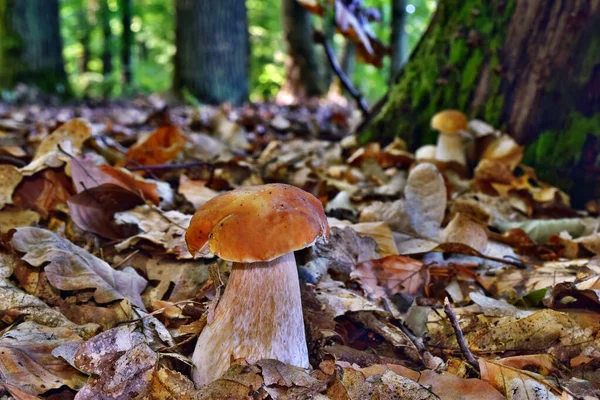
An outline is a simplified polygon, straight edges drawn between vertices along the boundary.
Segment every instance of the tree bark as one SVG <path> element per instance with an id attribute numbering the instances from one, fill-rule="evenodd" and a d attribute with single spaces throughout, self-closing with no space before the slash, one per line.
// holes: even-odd
<path id="1" fill-rule="evenodd" d="M 110 19 L 111 13 L 108 4 L 108 0 L 101 0 L 100 7 L 100 20 L 102 25 L 103 39 L 104 40 L 102 54 L 103 69 L 103 73 L 105 77 L 111 75 L 113 70 L 112 55 L 112 33 L 110 23 Z"/>
<path id="2" fill-rule="evenodd" d="M 131 84 L 132 80 L 132 48 L 134 39 L 132 30 L 131 29 L 131 25 L 133 5 L 133 0 L 121 0 L 121 1 L 123 32 L 122 38 L 121 59 L 123 74 L 123 82 L 127 85 Z"/>
<path id="3" fill-rule="evenodd" d="M 464 111 L 472 118 L 480 118 L 511 134 L 521 143 L 530 143 L 540 135 L 539 144 L 551 148 L 548 143 L 576 142 L 574 152 L 580 151 L 588 133 L 600 134 L 600 116 L 600 0 L 441 0 L 430 25 L 402 72 L 390 89 L 380 114 L 371 121 L 361 135 L 362 141 L 375 140 L 387 141 L 396 136 L 404 137 L 413 149 L 424 142 L 432 143 L 437 135 L 429 127 L 431 117 L 439 110 L 453 108 Z M 574 125 L 582 126 L 582 132 L 573 132 Z"/>
<path id="4" fill-rule="evenodd" d="M 319 67 L 312 38 L 312 27 L 310 14 L 295 0 L 282 0 L 282 18 L 287 56 L 286 63 L 286 78 L 278 97 L 286 102 L 290 102 L 312 96 L 318 96 L 322 94 L 324 89 L 319 72 Z"/>
<path id="5" fill-rule="evenodd" d="M 395 77 L 399 74 L 403 65 L 406 61 L 408 50 L 408 37 L 405 32 L 406 18 L 406 0 L 392 0 L 391 35 L 390 41 L 391 53 L 390 80 L 392 83 Z"/>
<path id="6" fill-rule="evenodd" d="M 69 91 L 62 56 L 62 42 L 59 29 L 58 0 L 0 0 L 0 87 L 11 88 L 18 82 L 22 82 L 35 85 L 44 90 L 60 93 Z"/>
<path id="7" fill-rule="evenodd" d="M 175 73 L 174 86 L 176 90 L 186 89 L 201 102 L 216 104 L 227 102 L 240 104 L 248 98 L 249 41 L 245 2 L 237 0 L 176 0 L 176 40 L 177 52 L 175 58 Z"/>

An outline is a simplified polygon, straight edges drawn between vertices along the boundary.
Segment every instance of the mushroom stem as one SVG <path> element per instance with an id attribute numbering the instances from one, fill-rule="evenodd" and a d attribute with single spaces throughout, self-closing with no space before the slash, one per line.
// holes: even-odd
<path id="1" fill-rule="evenodd" d="M 435 155 L 435 159 L 440 161 L 447 162 L 454 161 L 461 165 L 466 165 L 466 156 L 464 148 L 463 139 L 460 135 L 454 134 L 446 134 L 441 132 L 438 138 Z"/>
<path id="2" fill-rule="evenodd" d="M 303 319 L 298 275 L 293 251 L 268 262 L 234 263 L 225 292 L 216 309 L 213 323 L 204 328 L 199 338 L 192 358 L 194 365 L 193 379 L 197 387 L 207 384 L 219 378 L 229 367 L 232 360 L 243 358 L 251 362 L 266 358 L 276 359 L 285 363 L 305 368 L 309 366 Z"/>

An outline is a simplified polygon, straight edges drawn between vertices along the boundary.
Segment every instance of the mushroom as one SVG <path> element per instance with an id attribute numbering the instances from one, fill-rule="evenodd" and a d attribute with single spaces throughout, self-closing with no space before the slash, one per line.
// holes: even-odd
<path id="1" fill-rule="evenodd" d="M 216 308 L 213 321 L 206 326 L 200 335 L 192 358 L 194 366 L 193 378 L 197 387 L 209 383 L 218 378 L 229 368 L 232 360 L 243 358 L 250 361 L 271 358 L 299 367 L 308 368 L 309 364 L 302 312 L 298 274 L 293 252 L 312 245 L 320 235 L 328 240 L 329 228 L 322 204 L 313 195 L 293 186 L 282 184 L 270 184 L 236 189 L 213 198 L 196 211 L 186 232 L 186 241 L 191 254 L 209 251 L 222 259 L 233 262 L 231 274 L 225 291 Z"/>
<path id="2" fill-rule="evenodd" d="M 435 159 L 444 162 L 455 162 L 466 167 L 466 156 L 463 141 L 463 136 L 466 132 L 468 122 L 466 117 L 462 112 L 455 110 L 446 110 L 436 113 L 431 121 L 431 128 L 440 132 L 437 143 L 435 155 Z"/>

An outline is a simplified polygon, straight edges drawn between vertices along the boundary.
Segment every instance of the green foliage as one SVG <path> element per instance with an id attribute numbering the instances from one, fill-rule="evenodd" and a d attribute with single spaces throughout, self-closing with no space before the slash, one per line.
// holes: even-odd
<path id="1" fill-rule="evenodd" d="M 133 58 L 133 82 L 131 87 L 124 87 L 122 80 L 121 52 L 123 27 L 122 22 L 122 0 L 108 0 L 109 15 L 112 38 L 107 43 L 112 56 L 113 72 L 108 75 L 103 74 L 102 54 L 105 46 L 99 5 L 102 0 L 62 0 L 60 9 L 65 65 L 70 83 L 76 96 L 93 98 L 128 95 L 138 92 L 146 93 L 167 91 L 172 85 L 174 67 L 175 39 L 174 0 L 135 0 L 131 28 L 134 33 Z M 251 100 L 257 101 L 274 98 L 285 78 L 285 50 L 282 38 L 281 0 L 246 0 L 249 25 L 249 38 L 251 45 L 250 76 Z M 390 61 L 386 58 L 382 69 L 358 63 L 354 71 L 353 80 L 356 86 L 370 102 L 376 101 L 387 91 Z M 437 4 L 432 0 L 409 0 L 407 6 L 409 11 L 405 28 L 410 49 L 415 46 L 428 24 L 430 16 Z M 371 24 L 375 33 L 384 43 L 388 43 L 390 34 L 391 8 L 389 0 L 365 0 L 366 5 L 377 8 L 382 12 L 383 22 Z M 334 46 L 340 54 L 344 38 L 337 33 L 334 38 Z M 314 17 L 315 27 L 322 29 L 321 20 Z M 323 69 L 329 68 L 323 57 Z"/>

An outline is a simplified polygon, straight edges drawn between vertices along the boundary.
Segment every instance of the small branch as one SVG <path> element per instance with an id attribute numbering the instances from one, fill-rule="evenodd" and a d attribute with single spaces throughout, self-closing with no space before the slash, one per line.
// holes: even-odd
<path id="1" fill-rule="evenodd" d="M 350 80 L 340 66 L 331 45 L 327 41 L 325 36 L 322 32 L 314 30 L 313 35 L 313 40 L 324 47 L 328 60 L 332 68 L 340 80 L 346 90 L 347 90 L 357 103 L 364 117 L 368 119 L 369 113 L 369 109 L 367 104 L 360 94 L 353 86 Z"/>
<path id="2" fill-rule="evenodd" d="M 469 364 L 480 374 L 479 363 L 471 352 L 467 345 L 461 328 L 460 327 L 457 317 L 449 302 L 448 297 L 446 297 L 444 301 L 444 310 L 454 330 L 458 345 L 464 357 Z"/>
<path id="3" fill-rule="evenodd" d="M 210 163 L 202 161 L 197 161 L 199 162 L 195 162 L 176 164 L 166 164 L 144 165 L 146 166 L 141 165 L 132 167 L 125 165 L 126 168 L 131 171 L 137 171 L 141 170 L 146 171 L 160 170 L 179 169 L 177 168 L 185 169 L 194 167 L 210 165 Z"/>

